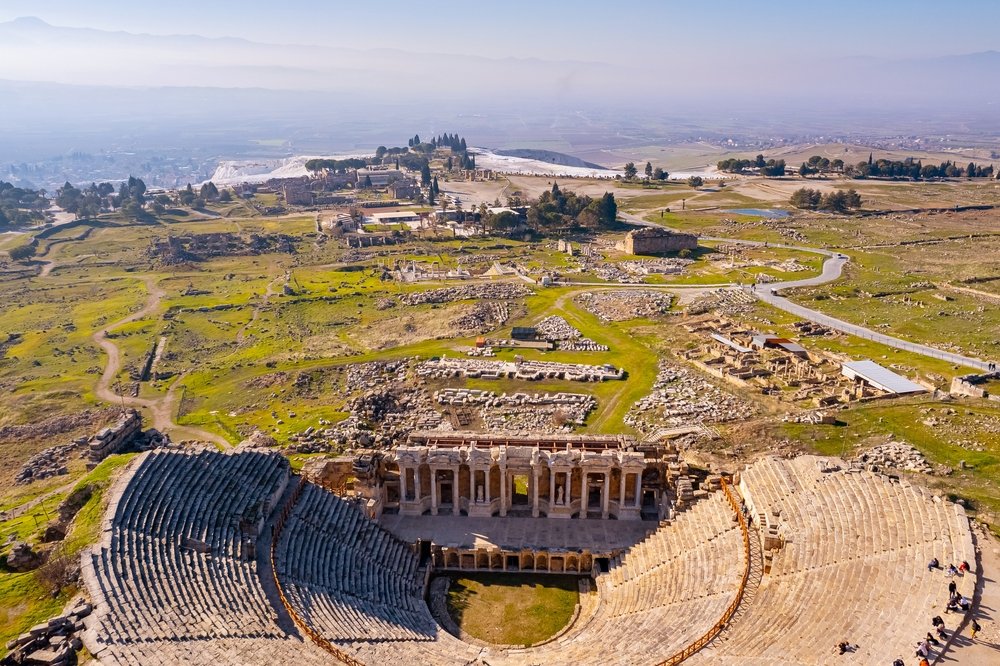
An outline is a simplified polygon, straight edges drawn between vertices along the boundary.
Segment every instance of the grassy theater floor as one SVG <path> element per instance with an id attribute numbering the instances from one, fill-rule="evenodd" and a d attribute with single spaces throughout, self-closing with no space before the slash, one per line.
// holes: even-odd
<path id="1" fill-rule="evenodd" d="M 454 577 L 448 596 L 448 609 L 456 623 L 467 633 L 483 641 L 503 645 L 532 645 L 551 637 L 569 623 L 579 596 L 576 576 L 509 574 L 478 574 Z"/>

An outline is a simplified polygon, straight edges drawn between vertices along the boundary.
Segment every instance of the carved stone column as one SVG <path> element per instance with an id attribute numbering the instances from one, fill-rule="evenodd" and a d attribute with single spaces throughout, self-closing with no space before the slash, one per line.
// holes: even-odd
<path id="1" fill-rule="evenodd" d="M 532 517 L 539 518 L 539 484 L 540 476 L 538 468 L 533 466 L 532 473 Z"/>
<path id="2" fill-rule="evenodd" d="M 500 471 L 501 480 L 500 487 L 500 516 L 506 517 L 507 513 L 508 496 L 507 480 L 507 471 L 505 466 L 501 466 L 499 471 Z"/>
<path id="3" fill-rule="evenodd" d="M 473 464 L 470 462 L 468 466 L 469 470 L 470 482 L 470 486 L 469 503 L 471 504 L 476 502 L 477 495 L 476 490 L 476 470 Z"/>
<path id="4" fill-rule="evenodd" d="M 603 472 L 604 478 L 602 497 L 602 519 L 607 519 L 609 515 L 610 487 L 610 469 Z"/>
<path id="5" fill-rule="evenodd" d="M 438 515 L 438 512 L 437 481 L 438 483 L 436 467 L 430 466 L 431 494 L 431 515 Z"/>
<path id="6" fill-rule="evenodd" d="M 619 510 L 625 507 L 626 499 L 626 485 L 627 473 L 623 468 L 620 472 L 620 491 Z"/>

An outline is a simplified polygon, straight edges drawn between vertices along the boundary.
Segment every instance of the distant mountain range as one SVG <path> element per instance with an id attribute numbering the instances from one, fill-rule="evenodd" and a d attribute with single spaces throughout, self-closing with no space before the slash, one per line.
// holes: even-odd
<path id="1" fill-rule="evenodd" d="M 413 132 L 460 132 L 482 146 L 565 145 L 565 151 L 519 153 L 552 164 L 577 167 L 567 153 L 657 142 L 735 136 L 799 138 L 850 134 L 866 136 L 1000 133 L 1000 53 L 993 51 L 963 55 L 888 59 L 811 55 L 796 58 L 776 51 L 772 61 L 750 56 L 720 67 L 702 68 L 695 53 L 687 62 L 635 62 L 625 66 L 588 61 L 450 55 L 389 48 L 362 49 L 260 43 L 238 38 L 212 38 L 196 35 L 156 35 L 54 26 L 33 17 L 0 23 L 0 163 L 53 157 L 75 151 L 170 150 L 228 158 L 353 150 L 402 140 Z M 266 150 L 262 140 L 283 148 Z"/>
<path id="2" fill-rule="evenodd" d="M 381 48 L 363 50 L 326 46 L 267 44 L 236 38 L 210 38 L 197 35 L 155 35 L 53 26 L 37 18 L 23 18 L 0 24 L 0 41 L 5 52 L 0 64 L 0 79 L 7 79 L 118 86 L 170 86 L 249 87 L 277 89 L 364 91 L 380 92 L 430 90 L 448 99 L 463 95 L 465 91 L 504 91 L 545 85 L 568 89 L 583 78 L 611 81 L 615 68 L 599 63 L 512 58 L 496 59 L 473 55 L 459 56 Z"/>
<path id="3" fill-rule="evenodd" d="M 636 103 L 653 100 L 679 102 L 689 97 L 730 101 L 738 112 L 742 96 L 755 95 L 797 99 L 825 98 L 826 102 L 950 101 L 958 98 L 1000 102 L 1000 53 L 995 51 L 947 56 L 925 56 L 917 52 L 900 59 L 841 56 L 780 57 L 768 62 L 760 55 L 702 72 L 694 55 L 689 63 L 637 62 L 625 67 L 592 61 L 492 58 L 476 55 L 453 55 L 392 48 L 352 49 L 326 45 L 313 46 L 261 43 L 239 38 L 212 38 L 196 35 L 156 35 L 54 26 L 29 16 L 0 24 L 0 42 L 5 56 L 0 60 L 0 79 L 111 86 L 255 88 L 366 93 L 405 103 L 405 96 L 451 101 L 490 97 L 499 101 L 529 94 L 575 103 L 600 102 L 623 94 Z"/>

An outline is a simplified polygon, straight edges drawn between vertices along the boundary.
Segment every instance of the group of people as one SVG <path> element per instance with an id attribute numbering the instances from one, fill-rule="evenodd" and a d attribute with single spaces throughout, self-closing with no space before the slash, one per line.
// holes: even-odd
<path id="1" fill-rule="evenodd" d="M 916 656 L 920 658 L 919 666 L 928 666 L 932 648 L 940 647 L 949 637 L 943 618 L 938 614 L 931 619 L 933 633 L 929 630 L 925 636 L 916 646 Z M 948 585 L 949 596 L 945 612 L 968 612 L 971 608 L 971 601 L 960 593 L 954 577 L 959 575 L 964 576 L 970 569 L 970 564 L 963 560 L 957 568 L 954 564 L 949 564 L 945 571 L 947 577 L 951 578 Z M 928 564 L 928 571 L 942 568 L 939 561 L 935 556 Z M 971 623 L 971 637 L 975 639 L 976 634 L 981 628 L 974 618 Z M 898 658 L 893 662 L 893 666 L 904 666 L 903 658 Z"/>

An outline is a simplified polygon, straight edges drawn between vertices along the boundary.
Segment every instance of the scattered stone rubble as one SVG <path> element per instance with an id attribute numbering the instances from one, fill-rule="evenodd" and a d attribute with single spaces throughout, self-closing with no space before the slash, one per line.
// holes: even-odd
<path id="1" fill-rule="evenodd" d="M 577 300 L 589 311 L 606 323 L 624 321 L 637 318 L 646 318 L 653 317 L 667 313 L 672 305 L 672 295 L 659 290 L 630 290 L 590 292 L 581 294 Z"/>
<path id="2" fill-rule="evenodd" d="M 623 421 L 645 435 L 665 426 L 676 426 L 700 422 L 724 422 L 745 419 L 754 414 L 753 406 L 721 390 L 692 372 L 665 360 L 661 360 L 658 375 L 651 393 L 636 402 Z"/>
<path id="3" fill-rule="evenodd" d="M 484 300 L 476 302 L 471 311 L 452 322 L 452 326 L 461 332 L 478 334 L 489 332 L 503 325 L 510 317 L 510 310 L 508 304 L 502 301 L 490 301 Z"/>
<path id="4" fill-rule="evenodd" d="M 533 292 L 527 286 L 515 283 L 498 282 L 492 283 L 465 284 L 406 294 L 401 299 L 405 305 L 418 305 L 428 303 L 447 303 L 456 301 L 477 299 L 510 300 L 526 296 Z"/>
<path id="5" fill-rule="evenodd" d="M 346 403 L 350 414 L 347 419 L 334 424 L 324 419 L 319 419 L 319 427 L 310 427 L 289 437 L 291 451 L 301 453 L 331 452 L 353 446 L 372 447 L 388 447 L 403 441 L 412 430 L 434 429 L 441 424 L 442 416 L 433 406 L 425 389 L 411 386 L 408 379 L 409 358 L 389 361 L 376 361 L 353 364 L 347 367 L 346 386 L 349 391 L 361 391 Z"/>
<path id="6" fill-rule="evenodd" d="M 77 664 L 76 653 L 84 646 L 78 635 L 85 630 L 84 619 L 91 614 L 93 607 L 90 603 L 80 599 L 65 613 L 35 626 L 6 644 L 9 653 L 0 664 L 36 664 L 53 666 Z"/>
<path id="7" fill-rule="evenodd" d="M 34 551 L 28 542 L 22 541 L 16 541 L 12 546 L 7 556 L 6 567 L 15 572 L 26 572 L 36 569 L 44 563 L 45 559 L 44 553 Z"/>
<path id="8" fill-rule="evenodd" d="M 687 306 L 687 313 L 693 315 L 701 314 L 711 311 L 715 311 L 726 314 L 735 314 L 751 312 L 756 299 L 752 294 L 741 289 L 718 289 L 698 299 Z"/>
<path id="9" fill-rule="evenodd" d="M 251 435 L 239 443 L 238 448 L 244 449 L 265 448 L 270 448 L 278 446 L 278 442 L 274 438 L 259 430 L 254 430 Z"/>
<path id="10" fill-rule="evenodd" d="M 0 442 L 19 441 L 47 438 L 82 428 L 93 427 L 107 422 L 117 415 L 120 410 L 112 408 L 97 410 L 87 410 L 77 413 L 57 416 L 41 421 L 25 424 L 0 426 Z"/>
<path id="11" fill-rule="evenodd" d="M 887 468 L 922 473 L 930 473 L 933 469 L 921 452 L 911 445 L 897 441 L 892 441 L 876 446 L 861 453 L 855 459 L 871 471 L 878 471 L 883 468 Z"/>
<path id="12" fill-rule="evenodd" d="M 587 416 L 596 406 L 596 401 L 591 395 L 570 393 L 543 394 L 507 393 L 499 394 L 489 391 L 459 388 L 446 388 L 435 392 L 433 398 L 438 404 L 450 406 L 477 406 L 484 426 L 489 430 L 504 430 L 531 431 L 548 434 L 571 431 L 573 426 L 584 425 Z"/>
<path id="13" fill-rule="evenodd" d="M 535 327 L 540 337 L 555 343 L 556 348 L 566 351 L 608 351 L 608 347 L 583 336 L 581 332 L 572 326 L 562 317 L 554 315 L 541 320 Z"/>
<path id="14" fill-rule="evenodd" d="M 154 429 L 142 432 L 141 427 L 141 416 L 135 410 L 126 410 L 115 424 L 102 430 L 89 438 L 81 437 L 67 443 L 50 447 L 32 456 L 22 467 L 15 476 L 15 484 L 23 485 L 55 476 L 69 474 L 68 464 L 71 457 L 77 453 L 88 459 L 88 465 L 93 466 L 109 455 L 128 449 L 145 450 L 167 445 L 171 442 L 167 436 Z"/>
<path id="15" fill-rule="evenodd" d="M 644 282 L 646 277 L 650 275 L 679 274 L 688 266 L 694 263 L 692 259 L 672 258 L 615 262 L 599 261 L 589 261 L 582 262 L 584 270 L 592 273 L 603 280 L 623 284 L 639 284 Z"/>
<path id="16" fill-rule="evenodd" d="M 15 484 L 22 485 L 56 476 L 68 474 L 69 470 L 67 465 L 72 453 L 80 450 L 87 445 L 87 438 L 78 438 L 72 442 L 47 448 L 36 454 L 26 461 L 15 477 Z"/>
<path id="17" fill-rule="evenodd" d="M 396 381 L 405 381 L 410 359 L 405 358 L 386 361 L 374 361 L 347 365 L 347 373 L 346 382 L 348 390 L 369 389 L 377 388 Z"/>
<path id="18" fill-rule="evenodd" d="M 197 262 L 216 257 L 237 256 L 251 256 L 263 254 L 280 253 L 295 254 L 295 237 L 283 234 L 238 233 L 217 232 L 177 236 L 172 236 L 152 241 L 146 251 L 146 257 L 163 265 L 175 265 L 190 262 Z"/>
<path id="19" fill-rule="evenodd" d="M 455 358 L 443 357 L 436 360 L 425 361 L 417 367 L 417 374 L 421 377 L 439 379 L 459 377 L 491 379 L 508 378 L 526 380 L 557 379 L 575 381 L 595 382 L 611 380 L 620 380 L 625 378 L 625 371 L 608 364 L 599 366 L 537 361 L 528 361 L 512 362 L 471 358 Z"/>

